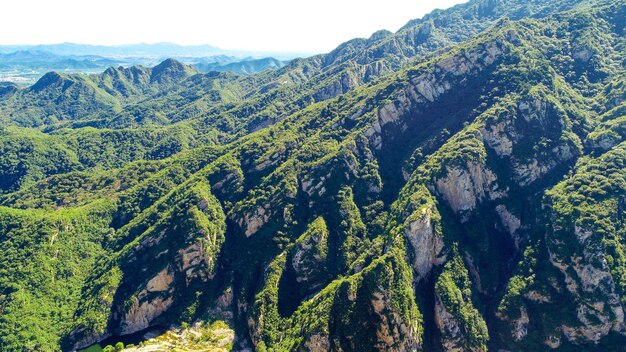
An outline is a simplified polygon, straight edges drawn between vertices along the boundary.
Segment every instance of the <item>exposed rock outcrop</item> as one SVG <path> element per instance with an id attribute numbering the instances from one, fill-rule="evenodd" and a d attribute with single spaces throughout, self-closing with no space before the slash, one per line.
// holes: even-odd
<path id="1" fill-rule="evenodd" d="M 377 117 L 365 131 L 365 135 L 369 138 L 371 146 L 378 150 L 382 148 L 383 138 L 381 134 L 386 125 L 390 124 L 399 125 L 403 131 L 407 128 L 405 119 L 429 105 L 437 101 L 454 87 L 458 86 L 458 81 L 462 76 L 465 81 L 470 76 L 475 76 L 498 61 L 508 49 L 504 42 L 518 40 L 514 32 L 509 32 L 503 37 L 449 57 L 440 61 L 430 69 L 414 77 L 409 78 L 408 86 L 394 96 L 392 101 L 384 105 L 378 110 Z"/>
<path id="2" fill-rule="evenodd" d="M 520 240 L 519 234 L 517 232 L 521 227 L 521 220 L 510 212 L 505 205 L 501 204 L 496 206 L 495 210 L 499 217 L 502 224 L 511 237 L 515 242 L 516 248 L 519 248 Z"/>
<path id="3" fill-rule="evenodd" d="M 474 306 L 472 299 L 471 283 L 468 272 L 456 248 L 452 248 L 452 258 L 446 264 L 435 285 L 435 324 L 441 335 L 441 343 L 444 351 L 450 351 L 459 352 L 463 351 L 482 352 L 486 351 L 489 338 L 486 324 L 480 313 Z"/>
<path id="4" fill-rule="evenodd" d="M 316 290 L 325 282 L 326 266 L 326 262 L 328 251 L 328 232 L 324 220 L 320 217 L 313 221 L 309 226 L 304 234 L 297 240 L 291 256 L 291 264 L 296 274 L 296 281 L 305 287 L 308 292 Z"/>
<path id="5" fill-rule="evenodd" d="M 403 234 L 409 244 L 411 256 L 410 262 L 411 262 L 416 275 L 414 279 L 416 281 L 423 279 L 429 274 L 433 266 L 442 264 L 446 258 L 442 256 L 443 242 L 436 229 L 436 224 L 432 217 L 434 211 L 436 211 L 434 204 L 429 205 L 419 209 L 407 219 L 407 224 L 405 225 Z"/>
<path id="6" fill-rule="evenodd" d="M 444 306 L 439 297 L 437 297 L 435 304 L 435 324 L 445 337 L 442 340 L 443 349 L 448 352 L 464 352 L 465 350 L 462 345 L 463 333 L 459 325 L 459 323 L 449 311 Z"/>
<path id="7" fill-rule="evenodd" d="M 576 316 L 578 320 L 576 324 L 560 326 L 564 336 L 571 342 L 577 343 L 584 342 L 596 342 L 613 331 L 626 332 L 626 328 L 624 320 L 624 310 L 612 275 L 606 261 L 604 253 L 585 249 L 582 257 L 571 257 L 566 261 L 551 252 L 550 260 L 564 275 L 567 290 L 576 298 Z"/>
<path id="8" fill-rule="evenodd" d="M 250 213 L 246 214 L 239 220 L 239 224 L 244 230 L 245 236 L 249 237 L 256 233 L 260 228 L 268 222 L 272 214 L 269 203 L 263 206 L 258 208 Z"/>
<path id="9" fill-rule="evenodd" d="M 305 341 L 304 346 L 308 351 L 313 352 L 323 352 L 331 350 L 331 343 L 328 337 L 321 334 L 317 334 L 310 337 Z"/>
<path id="10" fill-rule="evenodd" d="M 150 326 L 151 322 L 162 314 L 170 307 L 173 302 L 172 296 L 165 299 L 161 298 L 156 298 L 150 301 L 146 301 L 139 303 L 140 298 L 134 299 L 134 300 L 130 308 L 124 317 L 121 324 L 121 335 L 130 334 L 144 329 Z M 143 291 L 139 295 L 145 295 Z"/>
<path id="11" fill-rule="evenodd" d="M 520 310 L 520 315 L 518 319 L 514 320 L 514 328 L 512 332 L 512 337 L 517 341 L 523 340 L 522 339 L 527 336 L 528 332 L 529 317 L 526 308 L 522 306 Z"/>
<path id="12" fill-rule="evenodd" d="M 480 163 L 470 162 L 463 168 L 445 165 L 446 175 L 435 180 L 436 190 L 443 198 L 454 212 L 460 214 L 462 221 L 467 221 L 472 210 L 484 199 L 495 200 L 506 196 L 507 192 L 499 187 L 495 173 Z"/>

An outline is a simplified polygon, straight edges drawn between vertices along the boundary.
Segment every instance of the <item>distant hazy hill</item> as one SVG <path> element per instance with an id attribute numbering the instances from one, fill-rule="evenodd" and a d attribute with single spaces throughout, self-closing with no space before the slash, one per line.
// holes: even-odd
<path id="1" fill-rule="evenodd" d="M 99 56 L 84 56 L 80 57 L 59 55 L 44 51 L 28 50 L 21 50 L 12 53 L 0 54 L 0 69 L 28 69 L 47 70 L 61 68 L 76 70 L 85 69 L 96 69 L 102 67 L 106 67 L 122 63 L 121 61 Z"/>
<path id="2" fill-rule="evenodd" d="M 201 72 L 215 71 L 251 74 L 270 69 L 276 69 L 282 67 L 287 62 L 299 55 L 287 53 L 264 53 L 229 51 L 207 45 L 185 46 L 168 43 L 109 46 L 84 45 L 80 44 L 65 43 L 50 45 L 34 45 L 0 46 L 0 81 L 6 81 L 24 84 L 32 84 L 47 72 L 52 71 L 92 73 L 101 72 L 110 67 L 141 65 L 146 66 L 153 66 L 167 58 L 174 58 L 186 64 L 196 65 Z"/>
<path id="3" fill-rule="evenodd" d="M 4 46 L 0 47 L 0 52 L 7 53 L 17 51 L 42 51 L 54 54 L 67 56 L 78 55 L 90 55 L 109 56 L 132 57 L 137 56 L 142 57 L 151 56 L 155 57 L 166 56 L 176 56 L 180 55 L 187 56 L 209 56 L 223 53 L 222 50 L 208 45 L 188 46 L 182 46 L 170 43 L 144 44 L 122 45 L 110 46 L 92 45 L 68 43 L 44 45 L 26 45 Z"/>
<path id="4" fill-rule="evenodd" d="M 199 63 L 195 65 L 202 72 L 216 71 L 223 72 L 231 72 L 243 74 L 254 74 L 269 69 L 277 69 L 283 67 L 289 61 L 282 61 L 269 56 L 268 58 L 254 59 L 246 59 L 238 61 L 226 63 L 215 62 L 213 63 Z"/>
<path id="5" fill-rule="evenodd" d="M 118 45 L 109 46 L 67 43 L 59 44 L 37 45 L 0 45 L 0 53 L 10 53 L 18 51 L 41 51 L 64 56 L 83 56 L 92 55 L 108 57 L 148 57 L 153 58 L 176 57 L 203 57 L 223 55 L 242 57 L 263 57 L 270 56 L 277 57 L 281 59 L 289 59 L 301 56 L 309 56 L 313 53 L 258 52 L 252 51 L 230 50 L 226 50 L 207 45 L 196 45 L 186 46 L 170 43 L 141 44 Z"/>

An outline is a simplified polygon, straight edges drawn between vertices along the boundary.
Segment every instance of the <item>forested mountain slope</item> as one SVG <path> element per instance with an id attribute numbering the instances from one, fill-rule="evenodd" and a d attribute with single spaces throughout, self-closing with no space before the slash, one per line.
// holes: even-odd
<path id="1" fill-rule="evenodd" d="M 376 350 L 474 351 L 499 350 L 619 350 L 625 345 L 626 261 L 623 218 L 626 196 L 625 61 L 626 1 L 480 1 L 433 13 L 393 34 L 378 31 L 372 38 L 347 42 L 329 54 L 295 61 L 280 70 L 243 77 L 232 74 L 200 74 L 171 59 L 154 68 L 111 69 L 94 76 L 49 74 L 31 88 L 6 93 L 1 99 L 0 210 L 0 347 L 4 350 L 70 350 L 163 324 L 175 332 L 194 322 L 224 321 L 235 332 L 233 347 L 275 351 Z"/>
<path id="2" fill-rule="evenodd" d="M 534 1 L 482 0 L 459 5 L 447 10 L 438 10 L 418 20 L 411 21 L 397 33 L 377 32 L 368 39 L 356 39 L 343 44 L 330 53 L 293 61 L 283 69 L 250 76 L 238 76 L 227 73 L 194 74 L 193 68 L 169 59 L 153 69 L 143 67 L 111 68 L 99 75 L 69 75 L 50 73 L 30 88 L 22 90 L 10 89 L 0 90 L 0 126 L 15 126 L 38 127 L 52 134 L 61 133 L 60 144 L 66 140 L 95 139 L 97 148 L 89 147 L 84 152 L 97 155 L 103 148 L 111 154 L 119 150 L 111 136 L 123 141 L 122 149 L 143 149 L 151 142 L 144 137 L 137 138 L 136 128 L 141 126 L 150 139 L 156 134 L 175 146 L 173 152 L 198 146 L 207 140 L 228 142 L 281 120 L 312 104 L 335 97 L 396 70 L 419 57 L 455 43 L 461 42 L 487 28 L 502 18 L 542 17 L 554 12 L 593 3 L 589 1 Z M 20 174 L 38 174 L 37 178 L 60 172 L 50 169 L 37 159 L 27 164 Z M 133 160 L 161 158 L 174 154 L 167 152 L 149 156 L 142 152 L 134 154 Z M 82 127 L 95 127 L 101 130 L 116 129 L 101 138 L 92 138 L 93 131 Z M 23 143 L 33 147 L 35 156 L 47 153 L 35 140 L 28 140 Z M 191 139 L 176 132 L 181 128 L 187 130 L 194 129 Z M 69 170 L 74 171 L 93 166 L 79 162 Z M 92 160 L 97 166 L 110 164 L 110 160 Z M 12 147 L 5 153 L 21 155 L 22 151 Z M 176 126 L 158 131 L 153 131 L 164 124 Z M 13 139 L 12 130 L 5 130 L 4 134 Z M 18 133 L 19 138 L 25 138 L 24 134 Z"/>

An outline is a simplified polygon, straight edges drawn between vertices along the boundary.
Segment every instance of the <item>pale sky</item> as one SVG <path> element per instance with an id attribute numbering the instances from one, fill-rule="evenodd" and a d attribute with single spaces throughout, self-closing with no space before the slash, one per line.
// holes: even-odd
<path id="1" fill-rule="evenodd" d="M 446 8 L 467 0 L 306 0 L 173 0 L 169 1 L 153 0 L 10 0 L 3 1 L 0 22 L 0 45 L 19 44 L 51 44 L 65 42 L 106 45 L 169 42 L 185 45 L 208 44 L 224 49 L 295 52 L 328 52 L 344 41 L 357 37 L 367 37 L 380 28 L 395 31 L 412 19 L 419 18 L 436 8 Z"/>

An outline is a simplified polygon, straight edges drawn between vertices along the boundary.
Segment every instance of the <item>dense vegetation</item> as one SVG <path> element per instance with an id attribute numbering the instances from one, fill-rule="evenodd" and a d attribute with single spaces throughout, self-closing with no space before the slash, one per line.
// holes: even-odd
<path id="1" fill-rule="evenodd" d="M 412 350 L 481 351 L 503 349 L 617 350 L 625 341 L 624 308 L 626 304 L 625 173 L 626 50 L 625 45 L 626 2 L 620 1 L 475 0 L 410 22 L 397 33 L 377 32 L 371 38 L 348 41 L 329 54 L 294 61 L 279 70 L 248 76 L 220 73 L 203 74 L 171 59 L 153 68 L 112 68 L 99 75 L 48 74 L 30 88 L 0 94 L 0 263 L 0 350 L 72 350 L 154 326 L 211 326 L 222 320 L 235 332 L 234 348 L 251 346 L 260 351 L 309 350 Z"/>

